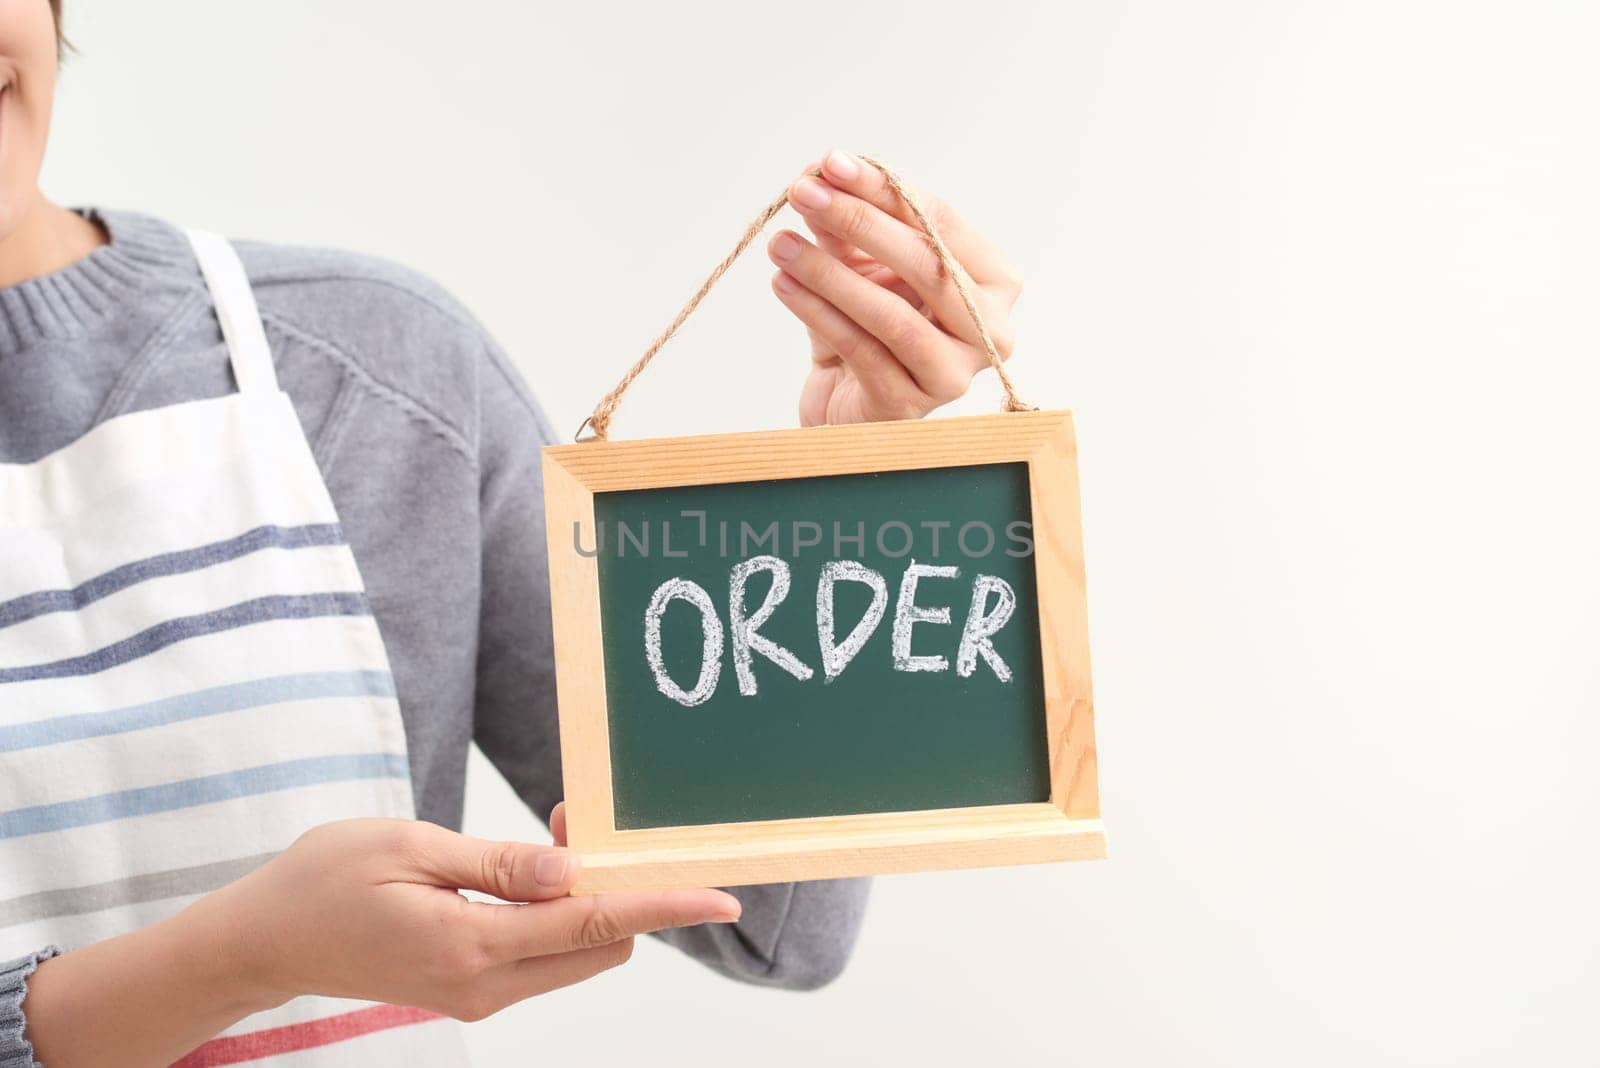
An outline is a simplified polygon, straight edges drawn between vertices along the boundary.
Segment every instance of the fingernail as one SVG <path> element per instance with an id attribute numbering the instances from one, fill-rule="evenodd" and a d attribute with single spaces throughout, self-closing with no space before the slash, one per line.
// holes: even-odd
<path id="1" fill-rule="evenodd" d="M 793 199 L 800 207 L 811 210 L 819 210 L 827 207 L 831 200 L 831 195 L 822 183 L 809 176 L 798 181 L 793 188 Z"/>
<path id="2" fill-rule="evenodd" d="M 774 282 L 777 289 L 786 294 L 792 294 L 796 292 L 801 288 L 799 282 L 794 278 L 785 272 L 780 271 L 777 275 Z"/>
<path id="3" fill-rule="evenodd" d="M 569 857 L 563 852 L 550 851 L 543 854 L 536 861 L 534 867 L 535 880 L 540 886 L 555 887 L 562 884 L 568 871 Z"/>
<path id="4" fill-rule="evenodd" d="M 791 234 L 786 232 L 778 235 L 772 242 L 771 251 L 774 258 L 783 262 L 788 262 L 793 260 L 800 254 L 802 246 L 798 238 Z"/>
<path id="5" fill-rule="evenodd" d="M 835 149 L 828 154 L 824 163 L 824 170 L 833 176 L 846 181 L 855 179 L 860 174 L 860 165 L 854 157 L 844 151 Z"/>

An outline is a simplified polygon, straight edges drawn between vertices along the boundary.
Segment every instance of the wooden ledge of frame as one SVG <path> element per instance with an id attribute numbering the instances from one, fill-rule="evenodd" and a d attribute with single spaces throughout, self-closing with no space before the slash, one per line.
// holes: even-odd
<path id="1" fill-rule="evenodd" d="M 909 872 L 1106 858 L 1106 833 L 1100 819 L 1072 819 L 1048 802 L 923 812 L 877 814 L 617 832 L 612 839 L 618 851 L 583 852 L 576 893 L 685 887 L 743 885 Z"/>

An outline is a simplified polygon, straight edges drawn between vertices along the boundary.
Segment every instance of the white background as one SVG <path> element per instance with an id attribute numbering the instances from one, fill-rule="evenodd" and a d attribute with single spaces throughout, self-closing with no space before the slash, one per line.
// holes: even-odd
<path id="1" fill-rule="evenodd" d="M 738 987 L 651 943 L 622 972 L 518 1007 L 470 1031 L 480 1064 L 815 1065 L 821 1063 L 1128 1065 L 1591 1065 L 1600 1060 L 1595 757 L 1600 740 L 1600 513 L 1595 484 L 1600 226 L 1595 7 L 1584 3 L 600 4 L 68 0 L 68 29 L 83 50 L 65 73 L 45 187 L 59 201 L 135 208 L 242 236 L 353 247 L 399 259 L 442 280 L 504 341 L 562 431 L 579 422 L 768 198 L 831 143 L 881 155 L 986 228 L 1025 272 L 1015 376 L 1029 400 L 1078 412 L 1104 800 L 1114 858 L 1104 863 L 882 879 L 851 971 L 810 996 Z M 759 252 L 735 271 L 629 396 L 615 429 L 625 437 L 788 426 L 806 360 L 801 335 L 766 289 L 770 268 Z M 470 831 L 537 837 L 543 832 L 481 761 L 468 791 Z M 998 393 L 987 374 L 962 410 L 992 410 Z"/>

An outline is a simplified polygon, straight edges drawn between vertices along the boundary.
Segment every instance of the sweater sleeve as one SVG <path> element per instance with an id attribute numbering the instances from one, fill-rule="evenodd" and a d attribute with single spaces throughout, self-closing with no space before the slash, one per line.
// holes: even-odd
<path id="1" fill-rule="evenodd" d="M 40 1068 L 33 1056 L 33 1048 L 26 1035 L 25 1001 L 27 993 L 27 982 L 40 963 L 57 955 L 60 951 L 53 947 L 46 947 L 32 954 L 0 965 L 0 1068 Z"/>
<path id="2" fill-rule="evenodd" d="M 545 819 L 562 794 L 541 469 L 540 447 L 558 440 L 513 368 L 493 344 L 487 344 L 480 369 L 478 439 L 482 552 L 481 600 L 474 736 L 479 747 L 539 817 Z M 723 974 L 744 981 L 797 989 L 818 988 L 841 973 L 856 941 L 867 896 L 867 879 L 733 888 L 743 905 L 742 919 L 735 925 L 712 925 L 666 932 L 662 938 Z"/>

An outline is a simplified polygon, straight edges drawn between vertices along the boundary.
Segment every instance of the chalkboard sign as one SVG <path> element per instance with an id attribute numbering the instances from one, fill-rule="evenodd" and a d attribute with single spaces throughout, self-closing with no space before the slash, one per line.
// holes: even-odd
<path id="1" fill-rule="evenodd" d="M 1040 413 L 632 442 L 589 442 L 545 449 L 546 498 L 569 842 L 585 856 L 582 889 L 744 883 L 1101 856 L 1074 444 L 1068 413 Z"/>

